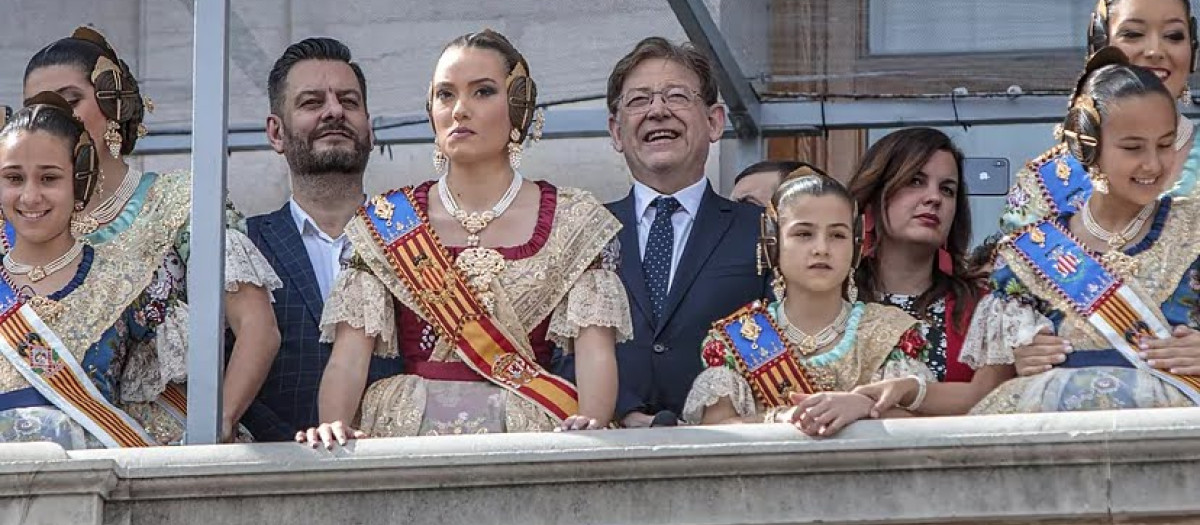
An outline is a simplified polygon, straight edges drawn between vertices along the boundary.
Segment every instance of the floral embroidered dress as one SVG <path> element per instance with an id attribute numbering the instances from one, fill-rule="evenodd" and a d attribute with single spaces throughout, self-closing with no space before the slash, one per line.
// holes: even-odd
<path id="1" fill-rule="evenodd" d="M 332 342 L 339 322 L 363 329 L 375 340 L 375 355 L 403 359 L 406 373 L 379 380 L 368 387 L 362 400 L 359 428 L 374 437 L 536 431 L 553 430 L 556 422 L 534 404 L 493 384 L 467 366 L 460 358 L 451 339 L 438 337 L 433 327 L 419 314 L 413 298 L 394 273 L 378 273 L 371 268 L 388 268 L 365 225 L 357 217 L 347 226 L 347 234 L 355 248 L 349 267 L 339 275 L 322 316 L 322 342 Z M 618 342 L 631 338 L 632 326 L 626 294 L 616 270 L 619 253 L 615 238 L 621 224 L 588 192 L 539 182 L 540 194 L 538 217 L 533 235 L 526 244 L 496 249 L 506 262 L 487 290 L 494 300 L 493 317 L 507 333 L 527 335 L 527 341 L 514 341 L 519 351 L 548 369 L 553 343 L 570 352 L 580 329 L 588 326 L 615 327 Z M 412 189 L 417 209 L 426 210 L 432 181 Z M 447 246 L 451 256 L 457 258 L 464 249 Z"/>
<path id="2" fill-rule="evenodd" d="M 124 285 L 145 293 L 156 314 L 146 319 L 155 336 L 151 339 L 138 341 L 129 352 L 125 381 L 138 386 L 120 400 L 120 407 L 128 412 L 162 443 L 178 443 L 182 438 L 184 424 L 153 402 L 172 383 L 183 384 L 186 380 L 187 331 L 188 322 L 186 298 L 186 263 L 190 253 L 191 174 L 185 170 L 161 174 L 150 172 L 140 173 L 130 168 L 129 176 L 139 177 L 139 184 L 116 218 L 83 238 L 86 243 L 95 247 L 98 257 L 107 260 L 119 260 L 130 266 Z M 245 234 L 244 219 L 229 205 L 226 213 L 225 291 L 235 292 L 241 283 L 263 287 L 269 291 L 281 287 L 282 283 L 269 264 Z M 3 225 L 0 251 L 7 252 L 15 238 L 10 225 Z"/>
<path id="3" fill-rule="evenodd" d="M 1008 365 L 1015 362 L 1013 348 L 1029 344 L 1040 329 L 1050 327 L 1058 336 L 1069 339 L 1076 353 L 1111 349 L 1111 345 L 1099 331 L 1077 313 L 1034 273 L 1009 242 L 999 244 L 992 282 L 994 291 L 980 302 L 963 348 L 962 361 L 974 368 L 990 365 Z M 1193 406 L 1190 400 L 1179 390 L 1148 372 L 1133 368 L 1114 366 L 1091 366 L 1080 368 L 1057 368 L 1031 376 L 1014 378 L 1001 385 L 972 409 L 972 413 L 1018 413 Z M 1200 305 L 1200 251 L 1200 203 L 1196 199 L 1163 197 L 1150 230 L 1142 241 L 1124 251 L 1136 261 L 1138 267 L 1125 282 L 1150 308 L 1158 305 L 1162 319 L 1170 326 L 1184 325 L 1200 329 L 1197 309 Z M 1070 214 L 1057 219 L 1064 225 L 1070 220 Z"/>
<path id="4" fill-rule="evenodd" d="M 917 375 L 936 382 L 936 376 L 923 362 L 929 358 L 930 347 L 922 335 L 920 322 L 898 308 L 879 304 L 855 303 L 845 333 L 835 347 L 823 353 L 806 357 L 793 350 L 794 355 L 816 389 L 824 391 L 849 391 L 858 386 L 884 379 Z M 720 327 L 731 319 L 717 322 L 703 343 L 702 359 L 707 367 L 696 379 L 686 401 L 682 416 L 688 423 L 699 424 L 706 410 L 723 398 L 729 398 L 740 417 L 751 417 L 763 412 L 765 408 L 761 399 L 757 399 L 748 381 L 743 375 L 734 352 L 719 334 Z M 767 306 L 767 314 L 780 326 L 781 303 L 777 301 Z"/>
<path id="5" fill-rule="evenodd" d="M 129 261 L 101 259 L 92 247 L 86 246 L 76 275 L 63 289 L 48 296 L 53 306 L 35 309 L 44 322 L 61 340 L 108 402 L 118 406 L 129 401 L 157 395 L 152 386 L 140 379 L 140 372 L 132 361 L 137 346 L 155 339 L 154 327 L 164 314 L 161 304 L 150 297 L 149 288 L 169 288 L 172 284 L 163 281 L 163 274 L 158 274 L 150 286 L 138 291 L 127 283 L 141 270 Z M 65 413 L 49 402 L 0 410 L 0 442 L 52 441 L 67 449 L 98 448 L 104 445 Z M 32 387 L 9 361 L 0 357 L 0 405 L 30 405 L 15 400 L 30 394 Z M 147 429 L 151 436 L 164 444 L 176 436 L 164 434 L 161 429 Z"/>
<path id="6" fill-rule="evenodd" d="M 973 309 L 969 307 L 964 309 L 963 315 L 966 319 L 962 321 L 960 329 L 956 330 L 954 325 L 947 323 L 952 317 L 953 302 L 950 295 L 945 295 L 930 303 L 924 312 L 918 311 L 916 304 L 918 296 L 901 294 L 884 294 L 880 303 L 897 307 L 921 321 L 922 335 L 929 344 L 930 350 L 923 362 L 931 371 L 939 382 L 970 382 L 973 372 L 970 368 L 960 363 L 959 356 L 966 329 Z"/>

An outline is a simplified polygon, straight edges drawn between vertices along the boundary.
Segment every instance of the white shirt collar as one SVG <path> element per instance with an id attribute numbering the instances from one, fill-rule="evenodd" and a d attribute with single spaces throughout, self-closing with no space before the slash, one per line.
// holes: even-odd
<path id="1" fill-rule="evenodd" d="M 677 199 L 680 203 L 682 208 L 692 217 L 696 217 L 702 200 L 708 186 L 708 178 L 702 177 L 699 181 L 678 191 L 671 196 Z M 634 179 L 633 184 L 634 202 L 636 217 L 641 220 L 654 199 L 664 195 L 650 187 Z"/>
<path id="2" fill-rule="evenodd" d="M 315 222 L 307 212 L 292 198 L 288 200 L 292 218 L 297 229 L 302 235 L 309 233 L 317 233 L 321 232 Z"/>

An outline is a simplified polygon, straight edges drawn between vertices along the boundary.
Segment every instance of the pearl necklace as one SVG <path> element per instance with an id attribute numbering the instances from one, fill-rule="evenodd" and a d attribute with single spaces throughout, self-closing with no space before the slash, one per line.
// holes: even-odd
<path id="1" fill-rule="evenodd" d="M 512 180 L 509 187 L 492 209 L 479 212 L 467 212 L 460 207 L 449 188 L 447 182 L 448 173 L 438 179 L 438 192 L 442 204 L 453 217 L 458 220 L 464 229 L 468 232 L 467 241 L 467 247 L 478 247 L 480 238 L 478 234 L 494 220 L 500 216 L 511 206 L 519 192 L 523 181 L 521 174 L 514 170 Z"/>
<path id="2" fill-rule="evenodd" d="M 3 266 L 10 275 L 27 275 L 32 282 L 38 282 L 63 269 L 78 257 L 82 252 L 84 244 L 78 238 L 71 248 L 66 252 L 46 265 L 29 265 L 15 261 L 10 252 L 3 260 Z"/>
<path id="3" fill-rule="evenodd" d="M 833 343 L 846 329 L 851 310 L 850 303 L 843 301 L 840 312 L 833 322 L 823 328 L 814 335 L 810 335 L 794 325 L 788 317 L 784 303 L 780 303 L 780 320 L 787 338 L 797 345 L 797 349 L 802 355 L 807 356 Z"/>
<path id="4" fill-rule="evenodd" d="M 132 169 L 127 169 L 125 176 L 116 190 L 92 210 L 78 220 L 76 228 L 78 234 L 84 235 L 94 232 L 102 225 L 111 222 L 124 210 L 125 206 L 132 197 L 140 183 L 141 177 L 139 173 Z"/>
<path id="5" fill-rule="evenodd" d="M 1149 203 L 1119 232 L 1111 232 L 1098 224 L 1091 211 L 1089 199 L 1083 207 L 1082 220 L 1085 228 L 1091 235 L 1104 242 L 1112 249 L 1117 250 L 1122 248 L 1140 232 L 1153 210 L 1156 203 Z"/>

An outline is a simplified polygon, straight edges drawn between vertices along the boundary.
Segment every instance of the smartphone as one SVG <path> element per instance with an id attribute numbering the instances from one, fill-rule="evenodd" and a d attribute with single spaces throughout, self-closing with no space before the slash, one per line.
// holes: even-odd
<path id="1" fill-rule="evenodd" d="M 965 158 L 964 163 L 964 178 L 970 195 L 982 195 L 1001 196 L 1005 195 L 1010 187 L 1010 164 L 1007 158 Z"/>

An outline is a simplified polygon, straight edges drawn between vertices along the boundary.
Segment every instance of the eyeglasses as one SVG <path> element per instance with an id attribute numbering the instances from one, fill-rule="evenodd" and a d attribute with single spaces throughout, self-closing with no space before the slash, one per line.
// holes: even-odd
<path id="1" fill-rule="evenodd" d="M 649 111 L 656 96 L 661 96 L 667 108 L 672 111 L 686 110 L 694 106 L 700 98 L 700 94 L 696 91 L 685 87 L 676 86 L 654 91 L 643 89 L 633 89 L 625 93 L 621 99 L 621 107 L 630 114 L 641 114 Z"/>

